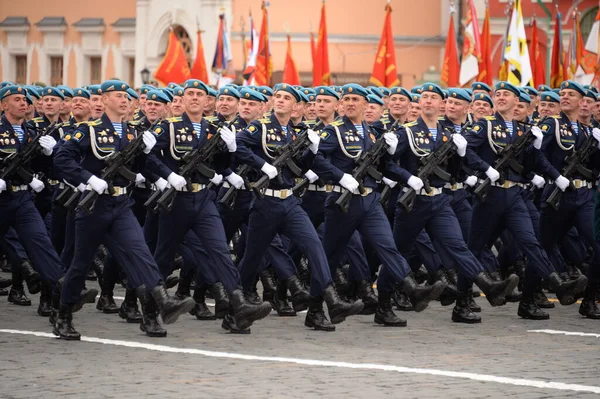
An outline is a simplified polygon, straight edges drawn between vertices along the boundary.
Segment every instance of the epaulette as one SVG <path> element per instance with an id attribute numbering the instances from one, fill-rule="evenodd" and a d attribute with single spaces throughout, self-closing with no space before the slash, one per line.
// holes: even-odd
<path id="1" fill-rule="evenodd" d="M 382 117 L 379 121 L 384 124 L 386 124 L 390 123 L 389 118 L 385 117 Z"/>
<path id="2" fill-rule="evenodd" d="M 178 117 L 172 117 L 167 119 L 167 121 L 171 123 L 174 122 L 182 122 L 182 120 L 183 120 L 181 116 L 176 116 Z"/>
<path id="3" fill-rule="evenodd" d="M 258 119 L 258 123 L 259 122 L 262 124 L 266 124 L 271 122 L 271 119 L 269 118 L 261 118 L 263 119 Z"/>
<path id="4" fill-rule="evenodd" d="M 495 116 L 484 116 L 484 119 L 490 121 L 496 120 Z"/>
<path id="5" fill-rule="evenodd" d="M 98 119 L 82 122 L 90 126 L 97 126 L 101 124 L 102 122 L 102 121 L 99 117 Z"/>
<path id="6" fill-rule="evenodd" d="M 86 123 L 90 121 L 82 121 L 80 122 L 76 122 L 74 126 L 75 127 L 77 127 L 83 124 L 88 124 Z"/>
<path id="7" fill-rule="evenodd" d="M 438 119 L 438 121 L 444 121 L 445 119 L 445 117 L 443 116 L 439 116 Z"/>
<path id="8" fill-rule="evenodd" d="M 220 119 L 216 116 L 205 116 L 202 118 L 210 122 L 218 122 L 219 120 Z"/>
<path id="9" fill-rule="evenodd" d="M 42 117 L 36 117 L 32 119 L 31 118 L 31 122 L 37 123 L 41 123 L 44 122 L 44 118 Z"/>
<path id="10" fill-rule="evenodd" d="M 402 125 L 404 127 L 412 127 L 418 125 L 417 121 L 411 121 L 413 122 L 408 122 Z"/>
<path id="11" fill-rule="evenodd" d="M 332 126 L 339 126 L 343 125 L 344 122 L 343 119 L 339 118 L 335 120 L 329 125 Z"/>
<path id="12" fill-rule="evenodd" d="M 70 121 L 65 121 L 67 122 L 63 122 L 61 127 L 69 127 L 71 126 Z"/>
<path id="13" fill-rule="evenodd" d="M 311 126 L 316 124 L 316 120 L 307 120 L 303 121 L 305 125 Z"/>

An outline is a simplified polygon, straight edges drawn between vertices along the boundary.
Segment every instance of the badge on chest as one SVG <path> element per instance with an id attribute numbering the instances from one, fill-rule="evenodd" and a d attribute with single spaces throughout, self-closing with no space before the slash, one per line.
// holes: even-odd
<path id="1" fill-rule="evenodd" d="M 17 148 L 17 140 L 12 134 L 7 132 L 2 132 L 4 133 L 0 133 L 0 151 L 4 153 L 12 153 L 16 152 Z"/>
<path id="2" fill-rule="evenodd" d="M 559 127 L 559 131 L 560 139 L 561 143 L 566 146 L 571 146 L 575 144 L 576 142 L 576 138 L 569 128 L 569 125 L 565 123 L 566 124 L 561 124 Z"/>
<path id="3" fill-rule="evenodd" d="M 103 152 L 114 152 L 117 148 L 119 141 L 118 132 L 112 132 L 108 129 L 104 129 L 102 130 L 96 130 L 96 145 L 98 149 Z"/>
<path id="4" fill-rule="evenodd" d="M 186 152 L 192 150 L 195 132 L 191 129 L 187 127 L 183 127 L 176 130 L 175 139 L 175 150 L 182 152 Z"/>
<path id="5" fill-rule="evenodd" d="M 287 133 L 281 130 L 274 128 L 266 128 L 265 141 L 266 145 L 269 150 L 273 150 L 287 143 Z"/>

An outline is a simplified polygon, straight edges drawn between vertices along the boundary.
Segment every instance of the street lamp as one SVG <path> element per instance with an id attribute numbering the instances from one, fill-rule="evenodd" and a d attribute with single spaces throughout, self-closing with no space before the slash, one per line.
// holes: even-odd
<path id="1" fill-rule="evenodd" d="M 146 67 L 140 72 L 143 84 L 147 84 L 149 82 L 150 76 L 150 72 Z"/>

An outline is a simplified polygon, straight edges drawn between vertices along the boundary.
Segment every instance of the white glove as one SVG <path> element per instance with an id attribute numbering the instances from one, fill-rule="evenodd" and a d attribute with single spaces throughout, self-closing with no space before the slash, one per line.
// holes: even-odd
<path id="1" fill-rule="evenodd" d="M 306 133 L 311 144 L 310 144 L 309 148 L 312 153 L 315 154 L 318 152 L 319 145 L 320 141 L 320 137 L 316 132 L 311 129 L 309 129 Z"/>
<path id="2" fill-rule="evenodd" d="M 485 173 L 492 183 L 495 183 L 500 177 L 500 175 L 498 171 L 491 167 L 489 167 L 485 172 Z"/>
<path id="3" fill-rule="evenodd" d="M 412 176 L 408 179 L 407 183 L 411 188 L 417 192 L 419 192 L 424 186 L 423 180 L 416 176 Z"/>
<path id="4" fill-rule="evenodd" d="M 277 169 L 268 163 L 264 162 L 266 163 L 261 167 L 261 171 L 266 174 L 269 178 L 270 179 L 272 179 L 276 177 L 278 173 Z"/>
<path id="5" fill-rule="evenodd" d="M 82 193 L 86 190 L 86 185 L 83 183 L 82 183 L 77 186 L 77 190 Z"/>
<path id="6" fill-rule="evenodd" d="M 108 188 L 108 186 L 107 182 L 97 177 L 92 175 L 88 181 L 87 183 L 89 184 L 92 190 L 96 192 L 100 195 L 104 193 Z"/>
<path id="7" fill-rule="evenodd" d="M 236 137 L 232 130 L 231 131 L 228 127 L 224 127 L 220 129 L 220 131 L 221 137 L 227 146 L 229 152 L 234 152 L 237 150 Z"/>
<path id="8" fill-rule="evenodd" d="M 308 179 L 311 184 L 318 180 L 319 178 L 320 177 L 311 170 L 308 170 L 305 174 L 304 176 Z"/>
<path id="9" fill-rule="evenodd" d="M 535 137 L 535 139 L 533 144 L 534 148 L 539 149 L 537 150 L 541 149 L 542 144 L 543 140 L 543 134 L 541 130 L 538 126 L 534 126 L 531 128 L 531 132 Z M 599 136 L 600 134 L 600 129 L 599 131 Z"/>
<path id="10" fill-rule="evenodd" d="M 153 133 L 149 131 L 145 131 L 143 134 L 143 139 L 144 147 L 143 151 L 145 154 L 149 154 L 156 143 L 156 138 Z"/>
<path id="11" fill-rule="evenodd" d="M 394 133 L 388 132 L 383 135 L 383 137 L 388 147 L 387 150 L 390 155 L 394 155 L 396 151 L 398 143 L 398 138 L 396 134 Z"/>
<path id="12" fill-rule="evenodd" d="M 457 148 L 456 152 L 460 157 L 464 157 L 466 154 L 467 142 L 465 138 L 460 134 L 453 134 L 452 136 L 453 142 L 456 146 Z"/>
<path id="13" fill-rule="evenodd" d="M 7 186 L 6 187 L 6 182 L 2 179 L 0 179 L 0 193 L 1 193 L 6 190 Z"/>
<path id="14" fill-rule="evenodd" d="M 600 148 L 600 130 L 599 128 L 595 128 L 592 130 L 592 134 L 595 140 L 596 139 L 598 142 L 598 148 Z"/>
<path id="15" fill-rule="evenodd" d="M 185 179 L 181 176 L 173 172 L 168 176 L 167 180 L 170 185 L 178 191 L 183 191 L 181 190 L 185 187 L 187 183 Z"/>
<path id="16" fill-rule="evenodd" d="M 156 186 L 159 191 L 164 191 L 167 187 L 169 185 L 168 183 L 165 179 L 161 178 L 159 178 L 155 183 Z"/>
<path id="17" fill-rule="evenodd" d="M 564 176 L 560 175 L 555 181 L 556 186 L 562 191 L 564 192 L 569 186 L 570 185 L 570 181 L 566 178 Z"/>
<path id="18" fill-rule="evenodd" d="M 468 176 L 464 183 L 468 186 L 470 187 L 474 187 L 476 185 L 478 180 L 476 176 L 470 175 L 472 176 Z"/>
<path id="19" fill-rule="evenodd" d="M 138 173 L 137 175 L 136 173 L 136 179 L 135 181 L 136 187 L 145 187 L 144 182 L 145 184 L 146 180 L 144 176 L 142 174 Z"/>
<path id="20" fill-rule="evenodd" d="M 358 194 L 358 190 L 359 184 L 357 180 L 351 175 L 345 173 L 339 182 L 342 187 L 343 187 L 354 194 Z"/>
<path id="21" fill-rule="evenodd" d="M 532 184 L 539 189 L 543 188 L 543 187 L 545 184 L 545 179 L 542 177 L 536 174 L 535 174 L 531 181 Z"/>
<path id="22" fill-rule="evenodd" d="M 56 144 L 57 144 L 55 139 L 53 137 L 49 136 L 43 136 L 39 138 L 39 143 L 42 148 L 42 151 L 44 155 L 49 156 L 51 155 Z"/>
<path id="23" fill-rule="evenodd" d="M 382 178 L 383 182 L 391 188 L 394 188 L 397 184 L 397 182 L 392 180 L 385 177 Z"/>
<path id="24" fill-rule="evenodd" d="M 210 180 L 213 184 L 217 186 L 221 184 L 223 180 L 223 176 L 220 174 L 215 174 Z"/>
<path id="25" fill-rule="evenodd" d="M 44 183 L 38 179 L 34 177 L 30 183 L 29 184 L 30 187 L 37 193 L 41 192 L 44 188 Z"/>
<path id="26" fill-rule="evenodd" d="M 237 189 L 242 189 L 244 186 L 244 181 L 242 177 L 237 174 L 232 172 L 229 176 L 225 177 L 226 180 L 233 186 Z"/>

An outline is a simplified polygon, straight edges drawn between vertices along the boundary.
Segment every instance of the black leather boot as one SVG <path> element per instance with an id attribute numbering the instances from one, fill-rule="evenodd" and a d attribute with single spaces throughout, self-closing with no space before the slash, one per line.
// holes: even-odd
<path id="1" fill-rule="evenodd" d="M 0 277 L 0 289 L 7 288 L 11 286 L 12 284 L 12 279 L 8 278 L 6 278 Z"/>
<path id="2" fill-rule="evenodd" d="M 272 301 L 272 305 L 273 309 L 277 312 L 278 316 L 283 317 L 292 317 L 296 316 L 296 312 L 293 308 L 289 303 L 287 299 L 287 295 L 288 291 L 287 287 L 284 282 L 279 282 L 277 285 L 277 289 Z"/>
<path id="3" fill-rule="evenodd" d="M 411 273 L 402 280 L 402 291 L 407 294 L 414 308 L 415 312 L 420 312 L 426 309 L 430 301 L 438 297 L 446 287 L 444 284 L 438 281 L 431 285 L 419 285 L 413 277 Z"/>
<path id="4" fill-rule="evenodd" d="M 72 323 L 72 306 L 61 303 L 59 309 L 57 318 L 54 324 L 53 333 L 61 339 L 68 340 L 80 340 L 81 336 L 79 332 L 76 331 Z"/>
<path id="5" fill-rule="evenodd" d="M 8 297 L 8 301 L 16 305 L 23 306 L 31 306 L 31 301 L 25 293 L 23 282 L 22 269 L 13 269 L 12 276 L 12 286 L 9 292 Z"/>
<path id="6" fill-rule="evenodd" d="M 193 315 L 199 320 L 217 320 L 216 316 L 209 310 L 205 302 L 205 294 L 208 286 L 195 287 L 193 298 L 195 302 L 195 307 L 189 312 Z"/>
<path id="7" fill-rule="evenodd" d="M 457 297 L 457 289 L 456 284 L 451 283 L 445 270 L 441 269 L 436 272 L 433 281 L 438 281 L 445 285 L 446 287 L 439 296 L 439 299 L 442 306 L 448 306 L 454 303 Z"/>
<path id="8" fill-rule="evenodd" d="M 505 297 L 506 301 L 506 302 L 515 303 L 520 301 L 522 297 L 522 293 L 523 292 L 519 291 L 518 287 L 515 287 L 515 289 Z"/>
<path id="9" fill-rule="evenodd" d="M 171 275 L 167 277 L 164 283 L 165 283 L 165 287 L 168 289 L 175 287 L 179 282 L 179 277 L 174 275 Z"/>
<path id="10" fill-rule="evenodd" d="M 98 295 L 98 290 L 93 288 L 84 288 L 81 292 L 80 301 L 72 306 L 72 313 L 76 313 L 82 308 L 84 304 L 88 303 L 91 304 L 95 303 L 95 299 Z M 62 284 L 62 279 L 61 279 L 59 284 Z"/>
<path id="11" fill-rule="evenodd" d="M 305 326 L 320 331 L 332 332 L 335 331 L 335 326 L 329 321 L 325 315 L 323 308 L 323 297 L 311 297 L 307 314 L 305 320 Z"/>
<path id="12" fill-rule="evenodd" d="M 180 276 L 176 292 L 174 296 L 175 298 L 180 299 L 191 297 L 191 282 L 193 277 L 193 273 L 189 276 L 185 276 L 185 277 Z"/>
<path id="13" fill-rule="evenodd" d="M 243 291 L 246 301 L 254 305 L 259 305 L 263 302 L 259 295 L 257 289 L 255 284 L 249 291 Z"/>
<path id="14" fill-rule="evenodd" d="M 142 306 L 142 321 L 140 324 L 140 330 L 150 337 L 167 337 L 167 332 L 161 325 L 158 320 L 158 308 L 154 298 L 147 293 L 145 286 L 142 286 L 136 290 L 136 292 Z M 191 301 L 194 301 L 190 298 L 187 298 Z"/>
<path id="15" fill-rule="evenodd" d="M 329 285 L 323 292 L 323 297 L 327 306 L 330 319 L 332 324 L 338 324 L 344 321 L 347 317 L 359 314 L 362 310 L 364 306 L 361 299 L 351 303 L 342 300 L 333 285 Z"/>
<path id="16" fill-rule="evenodd" d="M 548 309 L 555 308 L 555 304 L 549 300 L 543 291 L 540 285 L 534 292 L 533 296 L 535 301 L 538 306 L 539 307 L 543 309 Z"/>
<path id="17" fill-rule="evenodd" d="M 335 286 L 336 290 L 340 296 L 348 297 L 351 294 L 352 286 L 351 282 L 348 279 L 346 275 L 343 271 L 341 267 L 337 267 L 335 272 L 332 276 Z"/>
<path id="18" fill-rule="evenodd" d="M 120 317 L 128 323 L 140 323 L 143 321 L 143 317 L 138 308 L 137 299 L 137 294 L 135 289 L 127 288 L 125 293 L 125 297 L 118 311 Z"/>
<path id="19" fill-rule="evenodd" d="M 271 305 L 267 302 L 263 302 L 259 305 L 248 302 L 245 297 L 241 289 L 234 290 L 229 296 L 229 299 L 233 312 L 235 323 L 238 328 L 243 330 L 248 328 L 256 321 L 265 318 L 271 311 Z"/>
<path id="20" fill-rule="evenodd" d="M 101 292 L 100 296 L 96 305 L 96 309 L 101 311 L 106 314 L 114 314 L 119 312 L 119 308 L 116 304 L 114 300 L 114 283 L 110 281 L 104 281 L 103 279 L 103 283 L 101 286 Z"/>
<path id="21" fill-rule="evenodd" d="M 238 328 L 238 327 L 235 323 L 235 319 L 231 313 L 228 313 L 224 316 L 221 327 L 226 330 L 233 334 L 248 334 L 252 333 L 250 328 L 242 329 Z"/>
<path id="22" fill-rule="evenodd" d="M 391 300 L 391 293 L 379 291 L 378 302 L 374 318 L 374 322 L 381 325 L 395 327 L 404 327 L 407 325 L 407 321 L 396 316 L 392 309 Z"/>
<path id="23" fill-rule="evenodd" d="M 229 300 L 229 296 L 223 284 L 217 281 L 211 288 L 212 296 L 215 301 L 215 315 L 217 319 L 223 319 L 230 310 L 231 306 Z"/>
<path id="24" fill-rule="evenodd" d="M 366 315 L 375 314 L 377 309 L 379 305 L 379 301 L 378 297 L 375 293 L 371 282 L 367 280 L 362 280 L 357 283 L 357 288 L 356 293 L 358 298 L 362 300 L 364 306 L 362 311 L 359 313 L 362 315 Z M 391 299 L 391 292 L 390 297 Z"/>
<path id="25" fill-rule="evenodd" d="M 25 281 L 30 294 L 38 294 L 41 290 L 41 278 L 38 272 L 33 268 L 32 264 L 28 261 L 24 261 L 21 265 L 20 269 L 22 277 Z"/>
<path id="26" fill-rule="evenodd" d="M 456 300 L 456 304 L 453 310 L 452 315 L 452 321 L 461 323 L 472 324 L 481 323 L 481 318 L 472 311 L 469 306 L 469 300 L 472 300 L 472 294 L 468 291 L 466 292 L 459 292 Z"/>
<path id="27" fill-rule="evenodd" d="M 395 305 L 397 310 L 404 311 L 414 311 L 414 308 L 407 294 L 403 292 L 400 285 L 397 285 L 392 296 L 392 300 Z"/>
<path id="28" fill-rule="evenodd" d="M 519 304 L 518 311 L 518 316 L 525 319 L 536 320 L 546 320 L 550 318 L 549 314 L 541 310 L 536 303 L 533 293 L 528 291 L 527 287 L 524 286 L 524 290 L 522 298 Z"/>
<path id="29" fill-rule="evenodd" d="M 277 283 L 275 273 L 272 267 L 268 267 L 260 273 L 260 278 L 263 288 L 263 301 L 271 302 L 272 303 L 276 294 L 277 288 Z"/>
<path id="30" fill-rule="evenodd" d="M 585 294 L 579 309 L 579 314 L 587 318 L 594 319 L 600 319 L 600 311 L 596 303 L 596 295 L 598 284 L 593 284 L 589 283 L 585 290 Z"/>
<path id="31" fill-rule="evenodd" d="M 576 302 L 578 296 L 580 296 L 584 291 L 587 284 L 587 277 L 581 275 L 575 279 L 563 280 L 555 271 L 547 278 L 549 285 L 554 291 L 561 305 L 570 305 Z"/>
<path id="32" fill-rule="evenodd" d="M 51 315 L 52 305 L 51 307 L 52 286 L 49 282 L 45 281 L 42 284 L 42 288 L 40 294 L 40 300 L 39 305 L 37 311 L 38 315 L 45 317 L 49 317 Z"/>
<path id="33" fill-rule="evenodd" d="M 473 312 L 477 313 L 481 312 L 481 307 L 475 302 L 472 288 L 467 291 L 468 299 L 468 303 L 469 309 Z"/>
<path id="34" fill-rule="evenodd" d="M 486 271 L 479 273 L 475 279 L 475 284 L 484 292 L 489 303 L 493 306 L 503 306 L 506 302 L 506 296 L 513 291 L 518 284 L 519 280 L 518 276 L 511 274 L 504 280 L 493 279 Z"/>
<path id="35" fill-rule="evenodd" d="M 292 275 L 292 276 L 285 280 L 285 285 L 290 292 L 293 308 L 297 312 L 302 311 L 307 309 L 310 300 L 310 296 L 308 292 L 304 287 L 302 283 L 296 275 Z"/>
<path id="36" fill-rule="evenodd" d="M 95 281 L 97 280 L 97 276 L 95 272 L 92 268 L 90 268 L 87 273 L 85 279 L 88 281 Z"/>
<path id="37" fill-rule="evenodd" d="M 195 306 L 195 301 L 191 298 L 187 298 L 180 300 L 169 296 L 164 286 L 158 285 L 152 289 L 151 294 L 159 308 L 161 317 L 165 324 L 170 324 L 175 322 L 179 316 L 188 312 Z"/>

